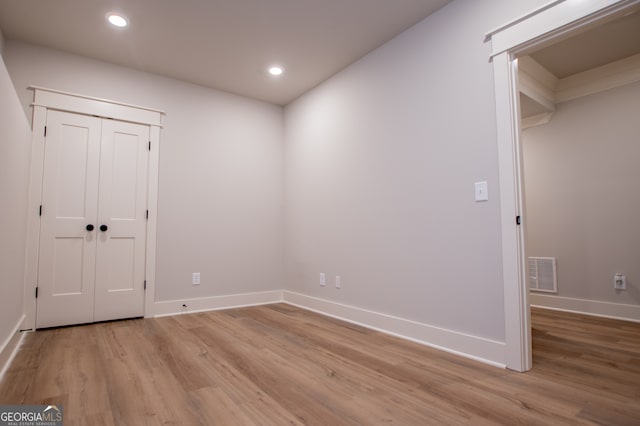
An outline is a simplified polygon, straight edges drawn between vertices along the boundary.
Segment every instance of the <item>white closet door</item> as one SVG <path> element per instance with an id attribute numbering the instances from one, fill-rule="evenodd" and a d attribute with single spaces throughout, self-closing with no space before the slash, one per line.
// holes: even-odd
<path id="1" fill-rule="evenodd" d="M 94 320 L 98 321 L 143 316 L 144 312 L 145 247 L 146 228 L 149 126 L 103 119 L 100 163 L 99 206 L 97 233 L 98 242 L 97 247 L 95 309 Z"/>
<path id="2" fill-rule="evenodd" d="M 45 147 L 39 268 L 38 276 L 37 327 L 43 327 L 92 322 L 94 310 L 94 281 L 97 231 L 98 186 L 101 128 L 101 121 L 97 118 L 49 110 L 47 114 L 47 132 Z M 90 223 L 96 227 L 92 232 L 86 229 Z"/>

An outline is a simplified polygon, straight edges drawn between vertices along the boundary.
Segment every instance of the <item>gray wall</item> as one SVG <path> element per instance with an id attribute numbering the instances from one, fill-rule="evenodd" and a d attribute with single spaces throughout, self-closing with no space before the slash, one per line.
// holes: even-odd
<path id="1" fill-rule="evenodd" d="M 494 86 L 489 44 L 483 43 L 484 33 L 544 3 L 540 1 L 459 1 L 452 3 L 286 107 L 285 188 L 287 288 L 297 292 L 495 340 L 504 340 L 504 319 Z M 474 203 L 474 181 L 488 181 L 490 202 Z M 325 288 L 318 286 L 319 272 L 326 272 L 329 283 Z M 332 286 L 335 274 L 342 277 L 341 291 Z"/>
<path id="2" fill-rule="evenodd" d="M 640 305 L 640 299 L 640 190 L 640 82 L 560 104 L 550 124 L 527 129 L 523 134 L 523 142 L 527 220 L 527 256 L 558 257 L 558 296 L 618 303 Z M 628 291 L 616 291 L 613 287 L 613 276 L 618 271 L 627 275 Z"/>
<path id="3" fill-rule="evenodd" d="M 33 94 L 26 86 L 34 85 L 120 101 L 164 110 L 160 157 L 156 300 L 170 300 L 281 289 L 283 280 L 283 206 L 283 135 L 282 108 L 268 104 L 54 50 L 8 40 L 5 47 L 5 59 L 25 111 L 31 116 L 30 104 Z M 201 272 L 202 285 L 195 287 L 191 286 L 191 272 Z"/>
<path id="4" fill-rule="evenodd" d="M 27 207 L 31 144 L 31 131 L 3 61 L 0 57 L 0 198 L 2 205 L 0 219 L 0 350 L 11 335 L 12 330 L 18 325 L 23 313 L 23 286 L 25 259 L 25 246 L 27 215 Z"/>

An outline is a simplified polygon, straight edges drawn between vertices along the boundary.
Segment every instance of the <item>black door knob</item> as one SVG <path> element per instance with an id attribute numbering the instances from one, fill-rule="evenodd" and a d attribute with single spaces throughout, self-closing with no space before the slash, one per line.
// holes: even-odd
<path id="1" fill-rule="evenodd" d="M 86 226 L 86 230 L 89 231 L 93 231 L 94 229 L 94 225 L 92 224 L 87 224 Z"/>
<path id="2" fill-rule="evenodd" d="M 104 232 L 108 230 L 108 226 L 105 224 L 104 224 L 100 226 L 100 231 Z"/>

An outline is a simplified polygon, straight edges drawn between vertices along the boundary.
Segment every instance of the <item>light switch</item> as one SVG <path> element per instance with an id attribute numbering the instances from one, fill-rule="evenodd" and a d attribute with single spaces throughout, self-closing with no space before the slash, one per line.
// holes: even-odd
<path id="1" fill-rule="evenodd" d="M 488 188 L 486 180 L 481 182 L 476 182 L 475 185 L 475 200 L 476 202 L 483 201 L 488 201 Z"/>

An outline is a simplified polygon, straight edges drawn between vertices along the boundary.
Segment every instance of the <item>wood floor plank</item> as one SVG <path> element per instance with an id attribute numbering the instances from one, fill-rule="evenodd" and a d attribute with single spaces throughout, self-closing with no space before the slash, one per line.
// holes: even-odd
<path id="1" fill-rule="evenodd" d="M 271 305 L 152 319 L 138 319 L 39 331 L 28 335 L 0 385 L 0 404 L 63 404 L 67 425 L 355 425 L 384 424 L 415 425 L 445 424 L 640 425 L 640 324 L 532 308 L 534 369 L 524 374 L 496 368 L 284 304 Z"/>

